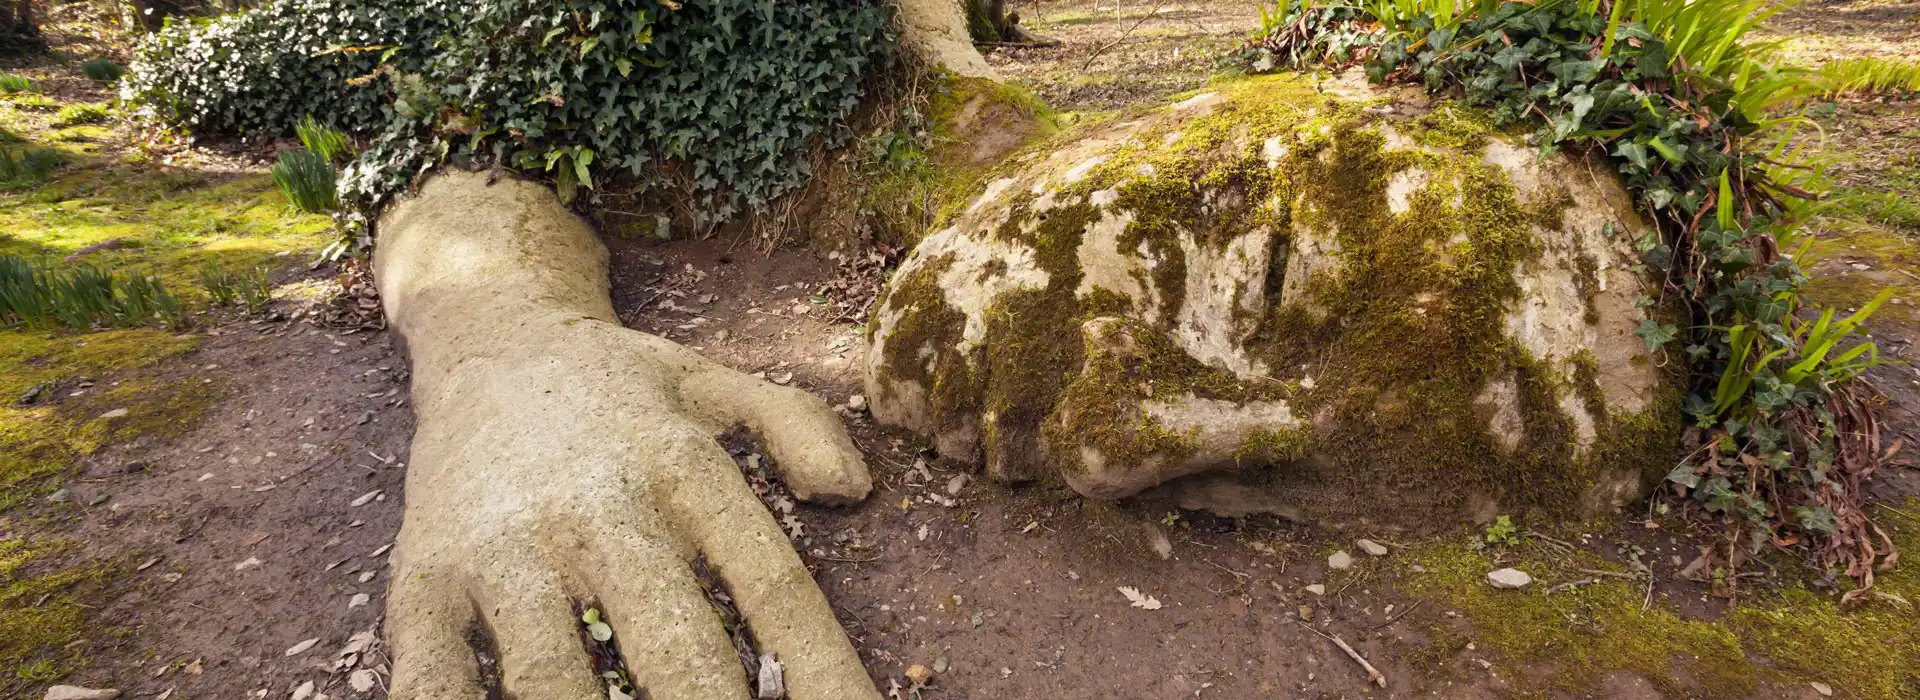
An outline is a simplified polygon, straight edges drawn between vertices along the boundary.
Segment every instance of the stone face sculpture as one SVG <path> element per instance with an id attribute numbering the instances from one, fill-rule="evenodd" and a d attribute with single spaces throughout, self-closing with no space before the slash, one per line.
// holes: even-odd
<path id="1" fill-rule="evenodd" d="M 869 475 L 836 415 L 818 398 L 719 366 L 672 342 L 620 327 L 609 300 L 605 248 L 546 187 L 509 179 L 490 184 L 485 174 L 447 172 L 382 217 L 375 264 L 388 318 L 408 344 L 418 425 L 409 460 L 404 523 L 394 553 L 387 635 L 395 653 L 392 697 L 404 700 L 485 698 L 470 637 L 487 636 L 500 662 L 501 688 L 507 697 L 591 700 L 607 697 L 582 645 L 572 600 L 594 600 L 611 625 L 637 685 L 661 700 L 748 698 L 747 677 L 691 563 L 701 556 L 735 601 L 760 647 L 784 665 L 788 696 L 800 700 L 879 699 L 835 616 L 785 535 L 712 436 L 743 423 L 761 436 L 796 497 L 826 504 L 858 501 L 870 491 Z"/>
<path id="2" fill-rule="evenodd" d="M 1226 470 L 1232 481 L 1181 481 L 1182 498 L 1231 510 L 1411 525 L 1534 506 L 1579 514 L 1603 511 L 1637 497 L 1671 455 L 1679 421 L 1677 381 L 1634 330 L 1661 312 L 1659 285 L 1639 270 L 1636 243 L 1650 231 L 1611 172 L 1558 154 L 1544 155 L 1463 108 L 1383 93 L 1351 79 L 1316 87 L 1300 77 L 1240 80 L 1169 106 L 1096 126 L 992 175 L 911 252 L 875 309 L 867 381 L 876 418 L 929 436 L 944 458 L 978 464 L 1006 482 L 1056 475 L 1085 496 L 1112 500 L 1191 475 Z"/>

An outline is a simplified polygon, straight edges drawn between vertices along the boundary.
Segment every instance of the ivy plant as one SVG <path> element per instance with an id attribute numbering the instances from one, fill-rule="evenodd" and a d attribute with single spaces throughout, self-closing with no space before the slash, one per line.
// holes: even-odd
<path id="1" fill-rule="evenodd" d="M 673 193 L 671 203 L 701 223 L 719 222 L 795 188 L 811 173 L 806 151 L 821 138 L 839 139 L 834 126 L 858 104 L 865 74 L 891 55 L 888 9 L 874 0 L 493 0 L 460 3 L 447 0 L 279 0 L 256 10 L 201 24 L 172 26 L 142 46 L 127 93 L 160 121 L 198 131 L 282 134 L 305 114 L 367 137 L 371 144 L 340 178 L 341 199 L 353 208 L 348 221 L 363 231 L 366 215 L 431 168 L 448 161 L 497 166 L 553 181 L 565 199 L 621 181 L 642 192 Z"/>
<path id="2" fill-rule="evenodd" d="M 1691 367 L 1692 388 L 1684 407 L 1694 420 L 1688 454 L 1666 479 L 1674 491 L 1731 525 L 1722 561 L 1732 566 L 1763 547 L 1812 542 L 1817 560 L 1846 572 L 1868 588 L 1875 572 L 1898 558 L 1862 508 L 1860 483 L 1884 457 L 1876 444 L 1871 392 L 1847 381 L 1879 362 L 1877 346 L 1858 337 L 1861 324 L 1888 298 L 1885 293 L 1846 318 L 1810 311 L 1800 292 L 1809 280 L 1789 242 L 1815 206 L 1816 170 L 1796 163 L 1784 145 L 1801 120 L 1789 108 L 1820 87 L 1799 71 L 1771 64 L 1768 45 L 1744 42 L 1746 32 L 1784 5 L 1755 0 L 1702 0 L 1670 4 L 1651 0 L 1545 0 L 1533 1 L 1374 0 L 1361 6 L 1317 6 L 1309 0 L 1282 0 L 1240 52 L 1243 67 L 1258 72 L 1294 67 L 1361 65 L 1374 82 L 1413 82 L 1490 110 L 1500 124 L 1532 124 L 1542 151 L 1565 148 L 1594 152 L 1612 163 L 1659 231 L 1637 242 L 1646 266 L 1667 280 L 1667 292 L 1684 301 L 1684 318 L 1644 321 L 1636 332 L 1650 350 L 1673 350 Z"/>

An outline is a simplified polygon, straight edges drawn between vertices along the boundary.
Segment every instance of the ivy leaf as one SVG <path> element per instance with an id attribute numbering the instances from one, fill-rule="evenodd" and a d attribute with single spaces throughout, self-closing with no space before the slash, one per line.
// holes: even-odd
<path id="1" fill-rule="evenodd" d="M 1649 351 L 1656 351 L 1676 338 L 1678 334 L 1678 329 L 1672 325 L 1660 323 L 1652 319 L 1643 319 L 1638 327 L 1634 332 L 1644 340 Z"/>
<path id="2" fill-rule="evenodd" d="M 1811 506 L 1794 506 L 1792 509 L 1795 519 L 1800 526 L 1808 531 L 1826 534 L 1831 534 L 1837 531 L 1837 518 L 1833 512 L 1824 506 L 1815 505 Z"/>
<path id="3" fill-rule="evenodd" d="M 1645 146 L 1632 141 L 1622 140 L 1615 148 L 1611 154 L 1625 159 L 1640 169 L 1644 170 L 1650 167 L 1649 155 Z"/>
<path id="4" fill-rule="evenodd" d="M 1683 464 L 1676 467 L 1666 476 L 1666 480 L 1690 489 L 1697 488 L 1701 483 L 1701 479 L 1693 465 L 1689 464 Z"/>

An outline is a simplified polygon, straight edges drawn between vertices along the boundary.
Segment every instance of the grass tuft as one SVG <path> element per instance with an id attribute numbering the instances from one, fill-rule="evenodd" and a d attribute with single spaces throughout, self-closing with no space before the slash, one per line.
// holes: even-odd
<path id="1" fill-rule="evenodd" d="M 0 327 L 19 326 L 40 330 L 61 326 L 83 330 L 98 327 L 139 327 L 158 322 L 170 328 L 181 329 L 189 324 L 183 303 L 152 276 L 140 275 L 119 277 L 98 268 L 88 267 L 61 269 L 39 265 L 14 256 L 0 254 Z"/>
<path id="2" fill-rule="evenodd" d="M 278 163 L 272 170 L 273 180 L 285 196 L 302 211 L 317 214 L 329 212 L 337 206 L 336 171 L 326 159 L 312 151 L 301 149 L 282 151 Z"/>
<path id="3" fill-rule="evenodd" d="M 56 150 L 41 148 L 12 149 L 0 148 L 0 186 L 28 184 L 37 184 L 65 163 L 65 156 Z"/>
<path id="4" fill-rule="evenodd" d="M 345 133 L 340 130 L 319 123 L 309 114 L 296 127 L 296 134 L 306 149 L 328 163 L 337 162 L 342 156 L 351 157 Z"/>
<path id="5" fill-rule="evenodd" d="M 61 108 L 55 115 L 52 126 L 56 128 L 61 128 L 100 123 L 106 121 L 109 115 L 109 108 L 104 104 L 92 103 L 94 104 L 76 104 Z"/>
<path id="6" fill-rule="evenodd" d="M 126 73 L 124 67 L 110 59 L 102 58 L 95 58 L 84 62 L 81 66 L 82 71 L 89 79 L 100 82 L 116 82 Z"/>

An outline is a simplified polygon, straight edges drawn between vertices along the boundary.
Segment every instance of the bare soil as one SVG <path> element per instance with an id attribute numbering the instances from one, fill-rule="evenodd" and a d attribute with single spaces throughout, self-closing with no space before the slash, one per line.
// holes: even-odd
<path id="1" fill-rule="evenodd" d="M 304 681 L 341 683 L 345 674 L 329 672 L 337 650 L 355 633 L 377 629 L 385 606 L 384 549 L 399 530 L 406 448 L 412 429 L 405 362 L 386 333 L 333 331 L 297 321 L 257 324 L 235 319 L 207 331 L 200 349 L 165 370 L 204 377 L 227 396 L 191 432 L 173 441 L 140 441 L 101 452 L 69 480 L 70 504 L 42 504 L 6 514 L 3 525 L 85 542 L 87 559 L 115 561 L 130 571 L 94 619 L 111 624 L 82 642 L 95 661 L 66 683 L 119 688 L 132 697 L 236 697 L 257 692 L 280 698 Z M 285 653 L 307 639 L 318 639 L 308 652 Z M 364 666 L 381 664 L 376 649 Z M 351 505 L 363 496 L 378 492 L 362 506 Z"/>

